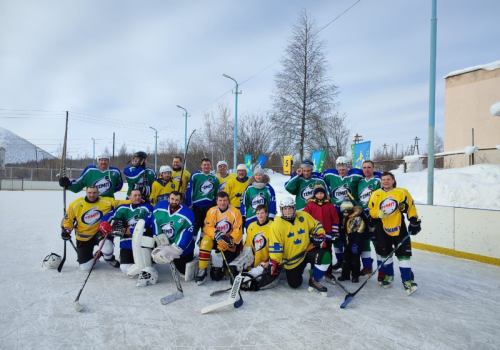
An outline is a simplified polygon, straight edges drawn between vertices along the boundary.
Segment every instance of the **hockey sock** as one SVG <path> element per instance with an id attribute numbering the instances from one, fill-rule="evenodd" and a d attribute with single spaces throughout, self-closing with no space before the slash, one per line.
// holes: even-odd
<path id="1" fill-rule="evenodd" d="M 410 256 L 400 256 L 402 257 L 398 257 L 399 263 L 399 267 L 401 275 L 401 278 L 403 283 L 407 281 L 411 280 L 411 269 Z"/>
<path id="2" fill-rule="evenodd" d="M 363 267 L 364 268 L 370 268 L 372 267 L 371 250 L 370 240 L 368 239 L 364 241 L 364 245 L 363 250 L 361 254 L 361 259 Z"/>
<path id="3" fill-rule="evenodd" d="M 376 254 L 377 264 L 377 266 L 379 266 L 381 265 L 383 260 L 381 256 L 378 254 Z M 381 267 L 379 269 L 379 271 L 385 272 L 385 265 Z"/>
<path id="4" fill-rule="evenodd" d="M 384 271 L 387 276 L 394 276 L 393 260 L 392 256 L 391 258 L 389 258 L 384 266 Z M 383 256 L 382 255 L 382 259 L 388 258 Z"/>
<path id="5" fill-rule="evenodd" d="M 323 278 L 327 270 L 331 263 L 331 255 L 328 253 L 324 253 L 321 258 L 320 264 L 315 264 L 313 267 L 312 277 L 317 281 L 318 281 Z"/>

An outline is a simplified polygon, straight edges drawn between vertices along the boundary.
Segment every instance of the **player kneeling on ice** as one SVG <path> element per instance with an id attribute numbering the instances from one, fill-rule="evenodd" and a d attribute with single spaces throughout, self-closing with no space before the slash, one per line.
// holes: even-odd
<path id="1" fill-rule="evenodd" d="M 232 274 L 237 275 L 240 271 L 244 277 L 241 287 L 242 290 L 249 290 L 256 291 L 263 289 L 273 288 L 279 284 L 279 275 L 271 275 L 269 269 L 269 240 L 271 228 L 271 223 L 268 218 L 267 206 L 264 204 L 259 204 L 255 210 L 257 219 L 248 226 L 246 239 L 242 253 L 230 264 L 230 268 L 235 270 Z"/>
<path id="2" fill-rule="evenodd" d="M 111 212 L 105 215 L 101 221 L 101 226 L 117 235 L 120 235 L 120 267 L 123 272 L 127 273 L 129 268 L 135 264 L 133 249 L 133 235 L 135 227 L 139 220 L 142 219 L 145 221 L 144 228 L 146 230 L 143 234 L 143 240 L 148 240 L 150 247 L 153 242 L 152 223 L 153 207 L 149 204 L 143 203 L 140 189 L 133 189 L 130 193 L 131 204 L 121 205 Z M 132 276 L 139 274 L 141 270 L 147 266 L 152 266 L 148 255 L 146 264 L 142 264 L 142 253 L 141 258 L 134 268 L 130 269 L 129 275 Z M 144 244 L 139 248 L 141 249 Z"/>
<path id="3" fill-rule="evenodd" d="M 155 207 L 153 213 L 153 231 L 158 247 L 153 250 L 152 255 L 154 261 L 159 264 L 169 264 L 173 261 L 175 267 L 181 274 L 186 275 L 186 280 L 194 279 L 196 272 L 196 265 L 191 263 L 193 259 L 195 242 L 193 239 L 194 225 L 194 214 L 188 207 L 181 203 L 182 199 L 182 193 L 175 191 L 169 194 L 168 201 L 160 201 Z"/>
<path id="4" fill-rule="evenodd" d="M 396 188 L 396 183 L 394 175 L 390 172 L 384 172 L 381 177 L 381 188 L 372 193 L 369 200 L 370 217 L 380 219 L 376 231 L 376 251 L 383 259 L 387 258 L 399 243 L 406 239 L 400 247 L 394 252 L 398 259 L 402 282 L 407 295 L 410 295 L 417 290 L 417 285 L 413 280 L 413 273 L 411 269 L 410 260 L 412 254 L 411 247 L 411 242 L 408 236 L 408 232 L 412 235 L 419 233 L 421 229 L 421 225 L 411 196 L 407 190 L 402 188 Z M 381 284 L 384 288 L 390 288 L 394 279 L 394 271 L 392 258 L 390 258 L 385 265 L 385 277 Z M 406 214 L 410 223 L 407 229 L 403 214 Z"/>
<path id="5" fill-rule="evenodd" d="M 365 224 L 361 216 L 363 211 L 361 207 L 357 206 L 355 208 L 350 200 L 346 199 L 341 204 L 340 209 L 343 216 L 342 225 L 340 232 L 340 236 L 345 248 L 344 253 L 341 276 L 337 279 L 340 281 L 344 281 L 349 280 L 352 273 L 352 283 L 359 283 L 360 269 L 360 258 L 365 238 L 364 234 L 365 230 Z"/>
<path id="6" fill-rule="evenodd" d="M 269 248 L 270 260 L 270 271 L 271 275 L 280 275 L 279 266 L 283 262 L 288 284 L 291 288 L 297 288 L 301 286 L 303 280 L 302 276 L 305 268 L 308 263 L 314 266 L 312 275 L 309 280 L 309 291 L 323 296 L 327 296 L 327 288 L 318 282 L 323 278 L 328 267 L 331 262 L 331 254 L 326 249 L 326 240 L 325 231 L 319 222 L 313 219 L 311 215 L 302 211 L 297 213 L 294 199 L 290 197 L 285 197 L 280 201 L 280 205 L 281 216 L 277 217 L 271 227 Z"/>
<path id="7" fill-rule="evenodd" d="M 228 264 L 232 262 L 237 256 L 239 252 L 239 245 L 241 242 L 243 234 L 242 227 L 242 217 L 240 211 L 229 204 L 229 195 L 225 192 L 219 192 L 217 195 L 217 205 L 208 210 L 205 220 L 205 225 L 203 229 L 204 236 L 200 243 L 199 264 L 199 270 L 196 281 L 199 286 L 204 283 L 206 279 L 208 267 L 213 249 L 215 249 L 214 256 L 212 259 L 212 267 L 210 271 L 210 276 L 212 280 L 219 281 L 223 279 L 225 272 L 223 260 L 220 251 L 224 252 L 225 259 Z"/>
<path id="8" fill-rule="evenodd" d="M 71 231 L 75 228 L 77 255 L 78 261 L 81 269 L 85 271 L 89 271 L 93 265 L 94 253 L 93 255 L 94 246 L 99 245 L 104 237 L 103 234 L 110 233 L 109 227 L 101 227 L 100 222 L 102 217 L 116 207 L 122 204 L 129 204 L 130 201 L 117 200 L 107 197 L 98 197 L 98 190 L 96 186 L 88 186 L 86 192 L 86 196 L 75 200 L 70 204 L 66 212 L 63 222 L 61 236 L 63 240 L 71 240 Z M 108 235 L 106 240 L 102 246 L 101 253 L 105 260 L 113 266 L 118 268 L 118 265 L 113 254 L 114 248 L 113 239 L 113 235 Z"/>

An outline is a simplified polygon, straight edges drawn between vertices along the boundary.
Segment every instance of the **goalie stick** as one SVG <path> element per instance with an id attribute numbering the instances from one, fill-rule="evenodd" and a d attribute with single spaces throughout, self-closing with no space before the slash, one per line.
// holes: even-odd
<path id="1" fill-rule="evenodd" d="M 368 274 L 368 277 L 363 283 L 356 291 L 352 293 L 348 293 L 345 298 L 345 301 L 341 304 L 340 308 L 346 308 L 349 303 L 353 300 L 355 295 L 363 288 L 371 277 L 390 259 L 399 247 L 408 239 L 411 234 L 411 230 L 401 241 L 388 256 L 373 272 Z"/>
<path id="2" fill-rule="evenodd" d="M 237 303 L 241 300 L 241 304 L 243 304 L 243 299 L 241 299 L 237 300 L 237 296 L 240 295 L 241 298 L 240 289 L 241 285 L 243 278 L 243 277 L 240 272 L 239 276 L 238 274 L 235 279 L 228 299 L 219 303 L 205 307 L 205 308 L 201 309 L 201 313 L 204 314 L 223 307 L 228 306 L 233 304 L 236 308 L 236 303 Z"/>

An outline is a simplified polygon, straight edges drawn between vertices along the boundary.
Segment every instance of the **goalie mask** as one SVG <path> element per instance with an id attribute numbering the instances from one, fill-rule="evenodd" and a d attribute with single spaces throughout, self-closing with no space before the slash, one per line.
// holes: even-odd
<path id="1" fill-rule="evenodd" d="M 43 267 L 45 267 L 47 269 L 56 269 L 60 265 L 62 258 L 58 255 L 59 254 L 51 253 L 44 258 L 43 263 Z"/>
<path id="2" fill-rule="evenodd" d="M 157 283 L 158 279 L 158 273 L 156 269 L 150 266 L 148 266 L 141 270 L 139 274 L 138 280 L 136 284 L 136 286 L 141 286 L 141 287 L 149 285 L 153 285 Z"/>

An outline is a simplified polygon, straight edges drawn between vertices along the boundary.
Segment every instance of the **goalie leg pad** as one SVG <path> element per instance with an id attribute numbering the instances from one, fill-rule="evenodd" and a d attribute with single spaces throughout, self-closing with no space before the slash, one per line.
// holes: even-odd
<path id="1" fill-rule="evenodd" d="M 213 267 L 222 268 L 224 263 L 224 261 L 221 252 L 219 251 L 212 250 L 211 253 L 212 265 Z"/>
<path id="2" fill-rule="evenodd" d="M 132 236 L 132 249 L 134 260 L 134 265 L 127 269 L 127 273 L 130 277 L 138 274 L 146 267 L 151 266 L 151 249 L 154 245 L 154 239 L 151 237 L 143 236 L 144 232 L 145 221 L 141 218 L 137 223 L 134 230 L 134 234 Z"/>
<path id="3" fill-rule="evenodd" d="M 190 262 L 186 263 L 185 276 L 185 281 L 187 282 L 195 279 L 196 276 L 198 272 L 198 263 L 199 265 L 198 257 L 196 257 Z"/>
<path id="4" fill-rule="evenodd" d="M 239 272 L 240 272 L 244 271 L 254 263 L 254 258 L 253 251 L 251 247 L 247 246 L 243 250 L 240 255 L 233 260 L 229 265 L 231 266 L 235 266 L 238 271 Z"/>

